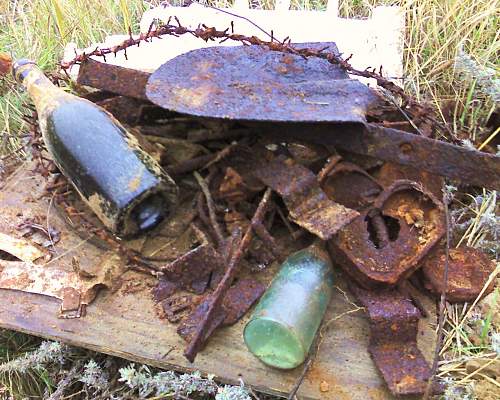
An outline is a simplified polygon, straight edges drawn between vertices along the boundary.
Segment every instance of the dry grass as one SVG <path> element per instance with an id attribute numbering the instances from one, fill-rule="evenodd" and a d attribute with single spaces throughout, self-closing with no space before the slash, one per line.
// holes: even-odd
<path id="1" fill-rule="evenodd" d="M 367 17 L 374 6 L 397 4 L 404 8 L 407 25 L 404 55 L 406 89 L 422 100 L 434 102 L 442 119 L 448 123 L 455 137 L 468 140 L 468 145 L 490 150 L 499 132 L 484 127 L 499 99 L 498 78 L 499 30 L 500 2 L 495 0 L 340 0 L 340 14 L 347 17 Z M 129 23 L 135 29 L 142 11 L 156 1 L 128 0 L 0 0 L 0 51 L 5 51 L 15 56 L 36 59 L 45 70 L 53 70 L 61 56 L 64 46 L 69 42 L 75 42 L 80 46 L 99 41 L 108 33 L 122 33 Z M 483 370 L 472 374 L 465 369 L 468 361 L 479 358 L 496 359 L 500 350 L 493 351 L 494 339 L 500 341 L 499 327 L 480 301 L 469 305 L 448 305 L 446 317 L 446 334 L 439 374 L 442 378 L 452 377 L 456 391 L 447 392 L 447 400 L 474 398 L 473 384 L 480 378 L 494 389 L 499 385 L 489 381 Z M 485 249 L 498 260 L 498 214 L 497 193 L 489 190 L 457 195 L 453 207 L 456 228 L 455 244 L 467 244 Z M 24 125 L 22 119 L 24 97 L 8 79 L 0 82 L 0 155 L 19 149 L 23 142 Z M 0 377 L 0 399 L 7 394 L 19 398 L 26 396 L 41 397 L 58 385 L 49 369 L 42 369 Z M 37 348 L 40 343 L 39 339 L 6 331 L 0 331 L 0 364 Z M 292 8 L 325 9 L 325 0 L 292 0 Z M 275 0 L 252 0 L 253 7 L 272 8 Z M 214 0 L 216 5 L 228 5 L 231 1 Z M 22 152 L 18 152 L 19 159 L 27 156 Z"/>

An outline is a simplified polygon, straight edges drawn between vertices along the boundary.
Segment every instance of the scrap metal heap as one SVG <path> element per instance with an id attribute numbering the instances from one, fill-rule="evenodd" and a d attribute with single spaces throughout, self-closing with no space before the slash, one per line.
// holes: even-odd
<path id="1" fill-rule="evenodd" d="M 489 177 L 473 178 L 472 183 L 489 180 L 489 185 L 498 185 L 498 161 L 489 155 L 472 154 L 444 143 L 435 149 L 446 153 L 419 153 L 433 148 L 435 140 L 419 135 L 434 130 L 436 125 L 422 106 L 407 101 L 411 124 L 398 108 L 345 74 L 346 65 L 336 62 L 318 46 L 292 51 L 291 45 L 263 42 L 251 37 L 251 50 L 206 49 L 197 53 L 198 63 L 190 64 L 191 58 L 177 60 L 174 70 L 163 69 L 153 76 L 80 57 L 79 84 L 101 90 L 88 93 L 81 87 L 82 95 L 102 106 L 131 129 L 141 143 L 175 179 L 180 189 L 180 204 L 169 221 L 148 234 L 149 240 L 118 241 L 105 231 L 59 176 L 46 187 L 62 210 L 71 214 L 73 226 L 96 236 L 111 249 L 118 250 L 131 267 L 159 278 L 153 295 L 163 317 L 178 325 L 178 333 L 187 341 L 186 356 L 192 362 L 216 328 L 233 324 L 260 298 L 266 287 L 256 279 L 260 271 L 318 237 L 327 243 L 333 262 L 349 277 L 353 292 L 366 309 L 372 329 L 369 351 L 394 395 L 423 393 L 432 372 L 416 345 L 420 311 L 405 288 L 423 271 L 424 286 L 437 295 L 442 291 L 442 256 L 439 244 L 446 231 L 441 191 L 444 179 L 430 171 L 468 180 L 470 167 L 494 166 Z M 478 294 L 493 266 L 485 257 L 480 272 L 473 273 L 471 249 L 455 249 L 449 271 L 454 300 L 466 301 Z M 250 67 L 251 60 L 275 67 L 274 73 L 290 82 L 289 91 L 280 91 L 282 87 L 269 88 L 262 76 L 253 77 L 253 85 L 243 82 L 235 86 L 235 74 L 250 75 L 236 60 Z M 331 110 L 313 95 L 326 90 L 332 79 L 335 89 L 326 94 L 344 107 Z M 300 91 L 293 77 L 310 75 L 313 66 L 313 76 L 299 88 L 307 95 L 307 102 L 295 102 Z M 195 36 L 221 39 L 231 34 L 204 27 Z M 399 92 L 399 88 L 368 69 L 364 74 Z M 160 34 L 185 34 L 188 28 L 168 25 Z M 398 142 L 399 132 L 388 127 L 406 130 L 407 142 Z M 232 75 L 223 66 L 227 58 L 233 56 Z M 128 47 L 118 46 L 107 53 L 100 48 L 95 55 L 106 55 Z M 237 89 L 233 97 L 225 97 L 228 86 Z M 324 121 L 331 121 L 333 111 L 337 125 L 324 126 Z M 396 156 L 390 140 L 393 136 L 398 144 Z M 326 107 L 322 118 L 313 120 Z M 455 288 L 465 281 L 466 289 Z M 313 64 L 307 56 L 317 56 Z"/>

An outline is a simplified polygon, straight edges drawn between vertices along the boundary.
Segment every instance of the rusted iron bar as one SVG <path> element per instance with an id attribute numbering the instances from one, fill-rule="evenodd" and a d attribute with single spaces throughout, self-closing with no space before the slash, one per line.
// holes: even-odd
<path id="1" fill-rule="evenodd" d="M 211 325 L 211 321 L 216 314 L 221 305 L 225 294 L 230 287 L 233 281 L 241 260 L 244 256 L 250 245 L 253 235 L 253 226 L 262 221 L 268 207 L 272 192 L 268 187 L 262 198 L 249 226 L 246 231 L 238 246 L 231 256 L 224 276 L 211 297 L 211 301 L 198 329 L 192 340 L 190 342 L 184 354 L 189 361 L 193 363 L 196 356 L 205 340 L 207 332 Z"/>
<path id="2" fill-rule="evenodd" d="M 262 125 L 262 129 L 271 134 L 277 134 L 282 138 L 298 137 L 302 140 L 308 140 L 315 143 L 332 145 L 344 150 L 359 154 L 365 155 L 400 164 L 407 165 L 456 180 L 463 183 L 496 190 L 500 189 L 500 157 L 490 154 L 465 148 L 442 141 L 372 124 L 310 124 L 295 123 L 287 124 Z"/>
<path id="3" fill-rule="evenodd" d="M 206 200 L 207 206 L 209 212 L 209 216 L 211 224 L 217 239 L 218 245 L 221 247 L 224 241 L 224 237 L 222 233 L 222 229 L 219 223 L 218 223 L 215 209 L 215 205 L 213 200 L 207 183 L 199 173 L 195 171 L 194 175 L 197 181 L 201 188 Z M 209 176 L 209 181 L 211 180 L 211 176 Z"/>
<path id="4" fill-rule="evenodd" d="M 113 65 L 100 62 L 91 59 L 87 59 L 80 67 L 77 80 L 78 84 L 103 90 L 120 95 L 131 97 L 143 100 L 148 100 L 145 93 L 146 84 L 151 74 L 146 72 Z"/>

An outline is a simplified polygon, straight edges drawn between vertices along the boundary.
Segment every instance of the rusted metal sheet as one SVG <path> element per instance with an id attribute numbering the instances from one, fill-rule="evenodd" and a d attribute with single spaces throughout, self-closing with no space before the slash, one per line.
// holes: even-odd
<path id="1" fill-rule="evenodd" d="M 370 354 L 392 393 L 397 396 L 404 395 L 419 395 L 425 392 L 428 381 L 432 374 L 429 366 L 417 346 L 418 322 L 421 317 L 419 310 L 414 306 L 410 300 L 397 291 L 386 291 L 382 292 L 368 291 L 353 285 L 351 289 L 365 308 L 370 320 L 371 333 L 369 347 Z M 435 387 L 435 392 L 439 391 L 439 387 Z"/>
<path id="2" fill-rule="evenodd" d="M 338 124 L 337 123 L 327 124 L 296 123 L 284 124 L 253 124 L 254 128 L 260 127 L 262 134 L 272 134 L 281 138 L 287 138 L 294 137 L 320 144 L 331 145 L 358 154 L 365 155 L 427 171 L 434 174 L 451 178 L 463 183 L 493 189 L 500 189 L 500 157 L 495 155 L 465 148 L 445 142 L 373 124 L 353 123 Z"/>
<path id="3" fill-rule="evenodd" d="M 321 186 L 329 198 L 349 208 L 360 210 L 372 204 L 375 200 L 382 190 L 382 186 L 364 170 L 355 164 L 344 162 L 337 163 L 325 177 L 322 182 Z"/>
<path id="4" fill-rule="evenodd" d="M 121 96 L 114 96 L 97 102 L 96 103 L 110 113 L 121 122 L 130 125 L 136 125 L 141 119 L 143 106 L 145 102 L 131 97 Z"/>
<path id="5" fill-rule="evenodd" d="M 410 181 L 401 180 L 395 182 L 378 196 L 372 207 L 365 210 L 354 220 L 327 243 L 333 258 L 342 269 L 364 287 L 369 288 L 394 286 L 412 274 L 426 254 L 439 242 L 445 231 L 444 216 L 441 202 L 419 185 Z"/>
<path id="6" fill-rule="evenodd" d="M 379 170 L 374 173 L 374 176 L 379 184 L 386 188 L 390 186 L 395 180 L 401 180 L 401 179 L 413 181 L 419 183 L 428 191 L 438 198 L 442 198 L 442 191 L 444 180 L 441 176 L 435 175 L 425 171 L 416 169 L 410 166 L 405 166 L 388 162 L 386 162 Z"/>
<path id="7" fill-rule="evenodd" d="M 225 314 L 223 325 L 230 325 L 235 324 L 262 295 L 266 289 L 265 285 L 254 279 L 248 278 L 239 280 L 229 289 L 224 298 L 222 306 Z"/>
<path id="8" fill-rule="evenodd" d="M 265 285 L 251 278 L 238 280 L 232 287 L 230 287 L 224 296 L 221 308 L 217 310 L 214 317 L 211 321 L 206 335 L 205 340 L 211 335 L 216 328 L 223 325 L 228 326 L 236 323 L 262 295 L 265 290 Z M 201 301 L 197 307 L 183 320 L 179 326 L 177 331 L 179 335 L 189 342 L 193 339 L 196 332 L 200 329 L 201 323 L 207 312 L 210 301 L 210 296 Z"/>
<path id="9" fill-rule="evenodd" d="M 96 61 L 89 59 L 80 65 L 77 81 L 80 85 L 88 86 L 121 95 L 143 100 L 148 100 L 145 94 L 146 84 L 150 76 L 149 73 L 133 69 L 130 69 Z"/>
<path id="10" fill-rule="evenodd" d="M 317 58 L 305 58 L 297 55 L 272 52 L 257 46 L 237 46 L 233 47 L 212 47 L 195 50 L 178 56 L 164 64 L 151 75 L 146 88 L 146 94 L 152 102 L 164 108 L 201 117 L 247 120 L 271 121 L 313 121 L 362 122 L 367 109 L 378 101 L 378 96 L 365 85 L 356 80 L 348 79 L 347 73 L 339 67 Z M 319 48 L 329 47 L 330 51 L 337 51 L 335 43 L 307 43 L 299 46 Z"/>
<path id="11" fill-rule="evenodd" d="M 330 200 L 319 186 L 316 176 L 313 172 L 289 159 L 275 159 L 255 171 L 255 176 L 278 193 L 283 199 L 289 211 L 291 219 L 300 226 L 324 240 L 328 240 L 343 227 L 359 215 L 357 211 L 345 207 Z"/>
<path id="12" fill-rule="evenodd" d="M 448 272 L 448 277 L 446 289 L 446 297 L 449 302 L 463 302 L 475 300 L 486 283 L 490 275 L 495 268 L 494 262 L 485 254 L 480 250 L 470 247 L 464 247 L 449 249 Z M 446 255 L 444 249 L 439 249 L 425 259 L 422 269 L 424 276 L 424 285 L 430 292 L 438 296 L 443 292 L 443 279 L 446 262 Z M 494 282 L 485 291 L 484 296 L 493 290 Z"/>
<path id="13" fill-rule="evenodd" d="M 165 279 L 173 283 L 179 288 L 186 289 L 198 294 L 202 293 L 207 289 L 211 275 L 214 270 L 223 268 L 222 260 L 220 256 L 210 243 L 202 243 L 194 249 L 189 251 L 171 263 L 162 268 Z"/>

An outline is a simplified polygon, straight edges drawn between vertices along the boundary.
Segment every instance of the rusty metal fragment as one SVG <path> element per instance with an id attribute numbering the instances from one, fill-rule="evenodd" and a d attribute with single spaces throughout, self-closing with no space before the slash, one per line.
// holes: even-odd
<path id="1" fill-rule="evenodd" d="M 374 176 L 379 184 L 386 188 L 390 186 L 395 180 L 401 180 L 401 179 L 413 181 L 419 183 L 428 191 L 438 198 L 442 198 L 442 191 L 444 180 L 441 176 L 435 175 L 423 170 L 416 169 L 410 166 L 397 164 L 386 162 L 379 170 L 374 173 Z"/>
<path id="2" fill-rule="evenodd" d="M 79 291 L 71 287 L 67 287 L 62 290 L 62 301 L 61 303 L 58 317 L 62 319 L 72 319 L 79 318 L 85 315 L 86 305 L 81 302 L 81 295 Z"/>
<path id="3" fill-rule="evenodd" d="M 328 244 L 329 251 L 338 265 L 360 285 L 367 288 L 384 287 L 394 286 L 411 275 L 425 255 L 438 243 L 445 231 L 443 208 L 441 202 L 415 182 L 401 180 L 395 182 L 378 196 L 373 206 L 363 211 L 361 215 L 340 231 Z"/>
<path id="4" fill-rule="evenodd" d="M 500 157 L 495 155 L 466 148 L 442 141 L 373 124 L 358 123 L 354 122 L 348 123 L 314 124 L 310 123 L 276 124 L 257 124 L 262 130 L 262 134 L 272 134 L 282 139 L 287 138 L 295 138 L 325 145 L 331 145 L 350 152 L 368 156 L 403 165 L 407 165 L 439 175 L 451 178 L 463 183 L 493 189 L 500 189 Z"/>
<path id="5" fill-rule="evenodd" d="M 97 104 L 113 115 L 118 120 L 123 123 L 131 125 L 135 125 L 139 122 L 142 115 L 142 107 L 146 102 L 130 97 L 122 96 L 114 96 L 97 102 Z"/>
<path id="6" fill-rule="evenodd" d="M 177 329 L 177 333 L 187 342 L 190 343 L 194 340 L 202 325 L 206 315 L 207 315 L 211 301 L 210 297 L 203 299 L 200 303 L 187 317 L 182 320 Z M 202 343 L 204 343 L 217 328 L 222 325 L 225 318 L 223 310 L 219 308 L 206 325 L 207 326 L 203 335 Z"/>
<path id="7" fill-rule="evenodd" d="M 465 247 L 454 248 L 449 250 L 448 270 L 448 277 L 446 289 L 446 297 L 449 302 L 462 302 L 473 301 L 480 293 L 486 283 L 488 278 L 495 268 L 495 264 L 486 254 L 479 250 L 471 247 Z M 424 285 L 430 292 L 438 296 L 443 292 L 443 279 L 446 261 L 445 249 L 439 249 L 425 259 L 422 269 L 424 277 Z M 483 294 L 486 295 L 492 291 L 494 287 L 494 282 L 493 281 Z"/>
<path id="8" fill-rule="evenodd" d="M 265 285 L 251 278 L 238 280 L 224 295 L 221 308 L 217 312 L 208 329 L 206 337 L 207 339 L 218 326 L 227 326 L 235 324 L 263 294 L 265 290 Z M 202 321 L 208 309 L 209 296 L 207 297 L 183 320 L 179 326 L 177 331 L 179 335 L 189 342 L 192 340 Z"/>
<path id="9" fill-rule="evenodd" d="M 324 178 L 321 186 L 329 198 L 349 208 L 360 210 L 372 204 L 382 190 L 382 186 L 364 170 L 354 164 L 345 161 L 336 164 L 328 174 Z"/>
<path id="10" fill-rule="evenodd" d="M 222 181 L 219 187 L 218 194 L 219 198 L 226 201 L 231 204 L 238 203 L 247 199 L 251 195 L 256 193 L 255 189 L 251 187 L 246 183 L 244 179 L 235 169 L 231 167 L 227 167 Z"/>
<path id="11" fill-rule="evenodd" d="M 372 358 L 392 393 L 397 396 L 404 395 L 418 395 L 424 393 L 432 373 L 430 368 L 417 346 L 418 322 L 421 317 L 419 310 L 414 306 L 410 300 L 397 291 L 385 291 L 381 292 L 369 291 L 353 285 L 351 289 L 365 308 L 370 320 L 371 335 L 368 349 Z M 436 386 L 435 391 L 440 390 Z"/>
<path id="12" fill-rule="evenodd" d="M 298 143 L 290 142 L 286 144 L 286 150 L 296 162 L 306 167 L 314 170 L 315 169 L 321 167 L 324 161 L 331 153 L 323 146 L 311 143 L 303 142 Z"/>
<path id="13" fill-rule="evenodd" d="M 148 140 L 153 143 L 159 143 L 164 149 L 161 158 L 161 163 L 170 165 L 175 164 L 180 164 L 203 154 L 207 151 L 203 146 L 195 144 L 183 139 L 168 138 L 162 137 L 149 137 Z"/>
<path id="14" fill-rule="evenodd" d="M 224 298 L 222 306 L 225 316 L 223 323 L 226 326 L 235 324 L 262 295 L 266 289 L 265 285 L 254 279 L 248 278 L 239 280 L 229 289 Z"/>
<path id="15" fill-rule="evenodd" d="M 316 176 L 313 172 L 289 159 L 285 160 L 275 159 L 255 171 L 255 175 L 265 184 L 281 195 L 289 211 L 291 219 L 300 226 L 324 240 L 328 240 L 343 227 L 349 223 L 360 214 L 356 211 L 345 207 L 330 200 L 319 186 Z"/>
<path id="16" fill-rule="evenodd" d="M 153 298 L 157 303 L 169 298 L 171 296 L 180 288 L 175 282 L 170 281 L 161 276 L 156 286 L 152 289 Z"/>
<path id="17" fill-rule="evenodd" d="M 103 90 L 120 95 L 142 100 L 148 100 L 145 94 L 146 83 L 151 75 L 147 72 L 121 67 L 88 59 L 80 65 L 77 81 L 78 84 Z"/>
<path id="18" fill-rule="evenodd" d="M 165 279 L 173 283 L 180 288 L 189 290 L 197 294 L 203 293 L 208 286 L 212 272 L 217 269 L 223 268 L 223 263 L 221 257 L 218 252 L 214 249 L 212 245 L 207 242 L 201 244 L 194 249 L 189 251 L 181 256 L 171 263 L 166 265 L 162 269 Z"/>
<path id="19" fill-rule="evenodd" d="M 170 323 L 174 323 L 178 322 L 187 315 L 191 309 L 193 305 L 193 295 L 181 295 L 179 296 L 172 296 L 168 298 L 161 301 L 161 305 L 166 317 Z"/>

